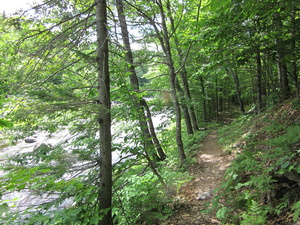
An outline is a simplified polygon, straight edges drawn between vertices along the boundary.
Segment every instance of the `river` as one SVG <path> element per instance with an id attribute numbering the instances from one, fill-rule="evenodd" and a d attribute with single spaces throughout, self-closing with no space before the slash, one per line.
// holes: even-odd
<path id="1" fill-rule="evenodd" d="M 58 131 L 49 135 L 49 132 L 41 131 L 33 135 L 26 138 L 29 139 L 33 142 L 31 143 L 26 142 L 25 139 L 19 140 L 13 145 L 8 145 L 8 141 L 4 140 L 0 137 L 0 163 L 6 163 L 7 158 L 19 154 L 26 153 L 34 151 L 36 148 L 42 144 L 45 144 L 49 146 L 55 146 L 64 143 L 73 138 L 68 129 L 63 128 Z M 37 205 L 46 202 L 50 198 L 56 198 L 60 196 L 50 195 L 52 196 L 47 195 L 35 196 L 26 191 L 15 191 L 10 193 L 3 195 L 2 200 L 7 201 L 13 200 L 10 205 L 15 205 L 15 210 L 22 210 L 30 205 Z M 155 128 L 160 127 L 163 123 L 168 124 L 170 117 L 169 112 L 167 116 L 167 114 L 163 113 L 152 117 Z M 120 124 L 115 124 L 112 128 L 112 134 L 120 133 L 118 137 L 114 139 L 114 142 L 118 142 L 123 145 L 122 147 L 124 148 L 123 142 L 126 135 L 129 135 L 124 132 L 119 132 Z M 120 157 L 124 157 L 124 155 L 121 155 L 119 151 L 113 151 L 112 158 L 112 163 L 114 164 L 120 161 Z M 71 200 L 64 202 L 61 207 L 65 207 L 71 204 Z M 0 170 L 0 175 L 4 176 L 4 172 Z M 69 174 L 68 176 L 73 176 L 73 174 Z M 0 136 L 4 134 L 0 132 Z"/>

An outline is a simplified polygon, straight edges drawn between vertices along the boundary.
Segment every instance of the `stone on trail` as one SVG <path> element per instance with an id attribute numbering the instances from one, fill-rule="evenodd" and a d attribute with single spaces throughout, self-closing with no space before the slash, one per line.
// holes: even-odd
<path id="1" fill-rule="evenodd" d="M 197 199 L 198 200 L 204 200 L 210 198 L 212 195 L 212 191 L 208 191 L 208 192 L 199 193 Z"/>

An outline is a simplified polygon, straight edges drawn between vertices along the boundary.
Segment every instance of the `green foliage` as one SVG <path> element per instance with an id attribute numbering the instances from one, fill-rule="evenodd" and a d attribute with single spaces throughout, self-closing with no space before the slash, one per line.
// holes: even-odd
<path id="1" fill-rule="evenodd" d="M 267 223 L 266 222 L 267 220 L 266 215 L 268 211 L 262 207 L 256 202 L 253 199 L 250 204 L 246 207 L 248 207 L 248 211 L 242 215 L 241 216 L 243 220 L 241 221 L 241 225 L 251 225 L 258 224 L 262 225 Z"/>
<path id="2" fill-rule="evenodd" d="M 215 198 L 212 206 L 218 209 L 217 215 L 219 219 L 227 223 L 242 224 L 264 224 L 275 215 L 278 216 L 290 209 L 293 203 L 294 219 L 298 217 L 298 204 L 296 203 L 300 198 L 295 192 L 298 192 L 297 186 L 299 170 L 299 152 L 298 147 L 300 126 L 293 124 L 287 125 L 286 121 L 272 116 L 266 115 L 251 117 L 251 120 L 243 120 L 244 116 L 220 131 L 221 136 L 220 143 L 226 146 L 230 143 L 242 142 L 246 143 L 242 148 L 241 153 L 237 154 L 235 159 L 232 163 L 230 168 L 226 171 L 225 182 L 221 185 L 220 189 L 224 191 L 222 195 Z M 295 186 L 283 190 L 280 185 L 285 185 L 285 182 L 290 182 L 295 184 Z M 281 110 L 280 107 L 276 112 L 280 112 L 284 113 L 283 109 L 288 110 L 290 109 L 284 105 Z M 226 198 L 226 206 L 222 206 L 219 199 Z M 238 133 L 226 133 L 236 129 Z M 241 133 L 248 134 L 241 137 Z M 277 113 L 280 118 L 281 114 Z"/>
<path id="3" fill-rule="evenodd" d="M 299 125 L 292 125 L 294 126 L 290 126 L 285 129 L 285 134 L 282 135 L 273 139 L 268 140 L 267 144 L 271 146 L 284 148 L 287 150 L 289 149 L 287 148 L 291 147 L 290 145 L 295 143 L 299 140 L 300 136 L 300 135 L 299 131 L 300 127 Z"/>
<path id="4" fill-rule="evenodd" d="M 185 182 L 190 179 L 187 173 L 180 170 L 173 170 L 178 166 L 179 162 L 177 154 L 175 141 L 173 137 L 173 133 L 175 128 L 172 123 L 166 130 L 161 126 L 160 140 L 163 140 L 163 147 L 167 154 L 167 158 L 165 161 L 157 163 L 159 167 L 157 170 L 165 183 L 168 187 L 167 188 L 162 184 L 160 179 L 149 169 L 141 152 L 137 147 L 124 147 L 127 141 L 133 140 L 133 136 L 125 139 L 122 146 L 116 145 L 116 148 L 124 154 L 129 151 L 131 153 L 136 154 L 136 159 L 130 158 L 123 162 L 114 166 L 115 183 L 114 184 L 116 191 L 114 195 L 114 201 L 115 205 L 113 212 L 115 216 L 115 220 L 120 224 L 132 224 L 141 223 L 152 224 L 158 221 L 165 219 L 173 213 L 173 207 L 176 203 L 170 196 L 174 195 Z M 195 144 L 197 138 L 190 137 L 191 141 L 190 145 Z M 130 125 L 128 129 L 132 131 L 132 127 Z"/>
<path id="5" fill-rule="evenodd" d="M 47 131 L 51 134 L 60 129 L 68 128 L 73 137 L 65 143 L 13 156 L 2 169 L 7 173 L 0 180 L 0 194 L 25 190 L 36 196 L 58 194 L 54 200 L 38 206 L 29 206 L 22 212 L 8 212 L 8 207 L 14 208 L 15 202 L 0 202 L 0 211 L 11 224 L 17 224 L 19 214 L 25 216 L 24 224 L 97 224 L 105 212 L 98 211 L 98 176 L 99 140 L 97 115 L 103 108 L 99 103 L 97 78 L 95 24 L 93 1 L 50 1 L 43 6 L 35 8 L 35 13 L 24 13 L 20 16 L 0 17 L 0 86 L 1 112 L 5 117 L 0 119 L 0 128 L 8 129 L 14 144 L 18 140 L 41 131 Z M 291 37 L 292 28 L 299 20 L 292 20 L 292 13 L 299 7 L 299 3 L 279 0 L 275 3 L 267 1 L 246 1 L 171 1 L 171 11 L 167 10 L 165 3 L 161 6 L 166 12 L 170 46 L 176 74 L 186 70 L 192 98 L 189 102 L 181 98 L 181 102 L 198 109 L 196 117 L 207 120 L 215 119 L 217 110 L 228 109 L 237 103 L 235 85 L 232 76 L 235 72 L 239 78 L 242 99 L 246 105 L 255 103 L 256 95 L 253 82 L 256 78 L 253 69 L 257 67 L 255 58 L 258 50 L 262 49 L 264 82 L 267 86 L 266 104 L 272 104 L 280 99 L 281 88 L 277 76 L 277 60 L 273 57 L 281 48 L 292 50 L 285 54 L 284 62 L 299 62 L 299 56 L 295 54 L 300 42 Z M 176 191 L 188 177 L 186 173 L 177 169 L 179 162 L 174 134 L 176 129 L 173 119 L 172 99 L 169 95 L 169 67 L 158 38 L 163 33 L 157 2 L 139 1 L 128 3 L 125 7 L 129 25 L 134 27 L 130 42 L 138 44 L 134 60 L 141 87 L 141 91 L 133 90 L 129 83 L 129 65 L 124 59 L 125 52 L 121 44 L 113 13 L 109 15 L 110 63 L 113 122 L 125 121 L 125 125 L 116 124 L 113 149 L 126 158 L 114 166 L 115 191 L 113 211 L 120 224 L 135 224 L 140 221 L 152 224 L 173 212 L 166 190 L 159 178 L 150 171 L 145 160 L 144 147 L 138 124 L 139 115 L 135 106 L 135 97 L 151 97 L 151 110 L 156 114 L 164 114 L 171 119 L 171 123 L 166 122 L 157 128 L 159 138 L 168 157 L 164 162 L 159 162 L 157 170 L 166 184 Z M 299 127 L 271 120 L 255 121 L 253 116 L 245 115 L 220 131 L 221 141 L 228 149 L 235 141 L 244 141 L 247 146 L 229 170 L 223 188 L 227 191 L 229 206 L 221 206 L 217 216 L 222 220 L 253 224 L 263 224 L 271 211 L 268 207 L 272 204 L 263 202 L 268 198 L 275 202 L 270 193 L 278 189 L 274 180 L 277 176 L 292 175 L 300 170 L 298 163 L 299 149 L 296 144 L 299 138 Z M 184 143 L 190 162 L 206 132 L 199 132 L 192 136 L 184 136 Z M 274 210 L 278 214 L 294 203 L 288 195 L 281 195 Z M 283 26 L 277 26 L 274 22 L 274 13 L 279 13 Z M 292 100 L 293 109 L 299 109 L 299 100 Z M 60 207 L 67 199 L 73 203 L 67 207 Z M 254 131 L 265 123 L 269 125 L 259 132 Z M 287 63 L 286 71 L 292 71 L 291 63 Z M 296 218 L 298 213 L 298 203 L 294 208 Z M 282 39 L 281 46 L 277 46 L 278 38 Z M 179 75 L 178 86 L 183 83 Z M 248 131 L 243 129 L 254 123 Z M 114 13 L 114 3 L 109 6 Z M 172 30 L 172 18 L 176 27 Z M 295 37 L 299 36 L 295 28 Z"/>
<path id="6" fill-rule="evenodd" d="M 293 222 L 296 222 L 299 217 L 300 209 L 300 201 L 298 201 L 292 206 L 292 210 L 294 210 L 294 213 Z"/>
<path id="7" fill-rule="evenodd" d="M 292 100 L 292 105 L 293 109 L 300 110 L 300 99 L 298 98 L 296 98 Z"/>
<path id="8" fill-rule="evenodd" d="M 1 118 L 0 119 L 0 129 L 4 127 L 8 127 L 8 128 L 13 126 L 14 125 L 10 122 Z"/>
<path id="9" fill-rule="evenodd" d="M 126 180 L 131 183 L 118 192 L 118 201 L 122 203 L 123 207 L 122 210 L 124 211 L 121 213 L 117 213 L 117 218 L 120 224 L 134 224 L 138 220 L 146 222 L 146 224 L 152 224 L 155 220 L 163 217 L 163 215 L 165 204 L 163 204 L 163 198 L 164 194 L 156 178 L 152 173 L 148 173 L 142 176 L 134 176 L 134 175 Z"/>
<path id="10" fill-rule="evenodd" d="M 160 220 L 166 219 L 169 215 L 173 213 L 173 201 L 169 196 L 171 189 L 176 191 L 180 187 L 182 183 L 186 182 L 187 176 L 179 171 L 169 171 L 170 163 L 164 163 L 159 172 L 163 179 L 169 187 L 170 190 L 166 190 L 164 185 L 160 181 L 151 171 L 143 169 L 143 166 L 136 166 L 132 167 L 124 174 L 119 179 L 115 184 L 117 186 L 126 184 L 122 188 L 117 190 L 114 196 L 115 207 L 113 211 L 116 221 L 120 224 L 134 224 L 139 223 L 152 224 Z"/>

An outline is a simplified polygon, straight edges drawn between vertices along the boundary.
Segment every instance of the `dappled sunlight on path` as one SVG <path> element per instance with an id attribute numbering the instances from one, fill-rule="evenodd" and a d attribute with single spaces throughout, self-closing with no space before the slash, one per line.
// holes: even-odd
<path id="1" fill-rule="evenodd" d="M 214 131 L 205 138 L 197 155 L 197 162 L 189 168 L 190 173 L 194 178 L 181 188 L 177 197 L 181 203 L 179 209 L 174 214 L 174 215 L 162 224 L 169 225 L 186 225 L 221 224 L 215 217 L 214 213 L 205 214 L 200 211 L 207 209 L 207 205 L 211 202 L 213 196 L 219 194 L 214 191 L 220 184 L 225 171 L 230 165 L 231 157 L 225 154 L 217 143 L 217 138 L 216 131 Z"/>

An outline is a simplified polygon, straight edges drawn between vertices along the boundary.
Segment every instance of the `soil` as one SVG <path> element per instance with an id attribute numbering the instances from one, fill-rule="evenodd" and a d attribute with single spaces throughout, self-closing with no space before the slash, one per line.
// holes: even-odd
<path id="1" fill-rule="evenodd" d="M 226 168 L 230 165 L 232 158 L 224 153 L 217 142 L 217 131 L 213 131 L 203 140 L 201 148 L 197 154 L 197 162 L 189 168 L 189 172 L 194 178 L 181 188 L 178 195 L 176 196 L 180 201 L 179 207 L 173 215 L 166 221 L 164 221 L 163 225 L 199 225 L 220 224 L 220 223 L 215 216 L 215 212 L 208 213 L 203 213 L 202 211 L 208 208 L 208 204 L 212 201 L 213 196 L 219 194 L 214 190 L 219 187 L 222 181 Z"/>

